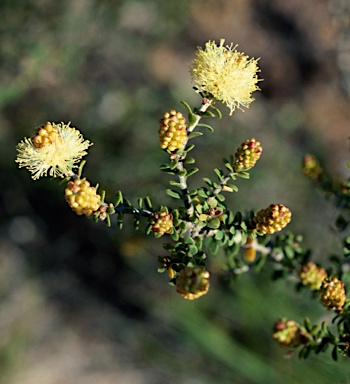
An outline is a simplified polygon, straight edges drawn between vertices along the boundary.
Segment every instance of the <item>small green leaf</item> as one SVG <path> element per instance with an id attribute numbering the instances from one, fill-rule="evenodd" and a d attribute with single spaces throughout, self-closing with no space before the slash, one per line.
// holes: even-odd
<path id="1" fill-rule="evenodd" d="M 194 239 L 197 247 L 198 249 L 202 249 L 203 243 L 203 242 L 202 238 L 198 236 L 199 237 L 197 237 Z M 206 257 L 207 256 L 203 253 L 201 256 L 202 259 L 205 259 Z"/>
<path id="2" fill-rule="evenodd" d="M 191 164 L 195 163 L 195 159 L 192 157 L 185 157 L 187 158 L 183 161 L 187 164 Z"/>
<path id="3" fill-rule="evenodd" d="M 82 160 L 80 164 L 79 165 L 78 171 L 77 173 L 79 177 L 82 175 L 83 167 L 85 166 L 86 162 L 86 160 Z"/>
<path id="4" fill-rule="evenodd" d="M 214 128 L 211 126 L 207 124 L 201 123 L 200 122 L 197 126 L 203 127 L 207 129 L 211 132 L 214 132 Z"/>
<path id="5" fill-rule="evenodd" d="M 207 192 L 206 190 L 201 188 L 202 189 L 199 189 L 197 190 L 198 194 L 198 196 L 205 198 L 209 197 L 208 196 Z"/>
<path id="6" fill-rule="evenodd" d="M 124 198 L 123 201 L 123 203 L 127 206 L 131 208 L 133 207 L 131 203 L 128 199 Z"/>
<path id="7" fill-rule="evenodd" d="M 210 108 L 214 110 L 214 111 L 217 115 L 220 120 L 222 118 L 222 114 L 220 110 L 216 107 L 212 105 L 210 105 Z"/>
<path id="8" fill-rule="evenodd" d="M 178 163 L 178 162 L 177 160 L 173 160 L 169 166 L 170 169 L 173 170 L 177 167 Z"/>
<path id="9" fill-rule="evenodd" d="M 187 146 L 186 145 L 185 152 L 189 152 L 196 146 L 192 144 Z"/>
<path id="10" fill-rule="evenodd" d="M 185 242 L 183 243 L 190 245 L 195 243 L 195 240 L 191 237 L 186 237 Z"/>
<path id="11" fill-rule="evenodd" d="M 218 168 L 215 168 L 214 171 L 219 179 L 220 180 L 222 180 L 224 176 L 222 170 Z"/>
<path id="12" fill-rule="evenodd" d="M 116 193 L 116 197 L 114 202 L 114 206 L 116 207 L 121 203 L 123 199 L 122 193 L 123 192 L 119 191 Z"/>
<path id="13" fill-rule="evenodd" d="M 189 125 L 191 125 L 195 124 L 197 120 L 197 116 L 192 110 L 188 103 L 184 101 L 181 101 L 181 104 L 183 104 L 187 110 L 188 112 L 188 117 Z"/>
<path id="14" fill-rule="evenodd" d="M 216 232 L 215 237 L 214 235 L 215 240 L 222 240 L 224 237 L 224 231 L 220 231 L 220 230 Z"/>
<path id="15" fill-rule="evenodd" d="M 232 184 L 227 184 L 225 185 L 233 190 L 233 192 L 238 192 L 238 187 L 236 185 Z"/>
<path id="16" fill-rule="evenodd" d="M 99 220 L 100 214 L 100 213 L 99 211 L 95 212 L 93 215 L 93 219 L 96 224 Z"/>
<path id="17" fill-rule="evenodd" d="M 188 250 L 188 254 L 191 256 L 193 256 L 197 254 L 198 250 L 196 246 L 194 245 L 190 245 Z"/>
<path id="18" fill-rule="evenodd" d="M 147 209 L 150 210 L 152 209 L 152 204 L 150 199 L 147 195 L 144 199 L 144 203 Z"/>
<path id="19" fill-rule="evenodd" d="M 204 177 L 206 178 L 203 178 L 203 181 L 211 187 L 213 186 L 213 182 L 208 178 Z"/>
<path id="20" fill-rule="evenodd" d="M 221 223 L 219 219 L 215 217 L 211 219 L 207 224 L 208 227 L 212 229 L 216 229 L 219 228 Z"/>
<path id="21" fill-rule="evenodd" d="M 188 112 L 189 113 L 193 113 L 191 108 L 189 104 L 186 102 L 182 100 L 182 101 L 179 102 L 183 105 L 184 105 Z"/>
<path id="22" fill-rule="evenodd" d="M 173 180 L 170 180 L 169 183 L 170 185 L 178 187 L 181 187 L 181 183 L 178 182 Z"/>
<path id="23" fill-rule="evenodd" d="M 203 134 L 203 133 L 198 131 L 196 132 L 192 132 L 188 135 L 188 139 L 190 139 L 200 136 L 204 135 Z"/>
<path id="24" fill-rule="evenodd" d="M 284 253 L 288 259 L 292 260 L 294 257 L 294 251 L 292 247 L 288 246 L 287 245 L 284 249 Z"/>
<path id="25" fill-rule="evenodd" d="M 168 164 L 164 164 L 160 165 L 160 170 L 165 171 L 167 171 L 170 167 L 170 165 Z"/>
<path id="26" fill-rule="evenodd" d="M 177 241 L 179 240 L 179 235 L 177 231 L 175 229 L 170 235 L 172 239 L 172 240 Z"/>
<path id="27" fill-rule="evenodd" d="M 250 177 L 249 173 L 245 172 L 241 171 L 243 172 L 237 172 L 235 175 L 237 176 L 245 179 L 249 179 Z"/>
<path id="28" fill-rule="evenodd" d="M 216 194 L 218 195 L 215 195 L 218 201 L 219 200 L 221 202 L 225 201 L 225 196 L 224 196 L 220 194 Z"/>
<path id="29" fill-rule="evenodd" d="M 123 226 L 123 213 L 121 212 L 119 212 L 118 217 L 118 225 L 121 230 Z"/>
<path id="30" fill-rule="evenodd" d="M 194 174 L 199 171 L 199 168 L 195 168 L 197 167 L 193 168 L 192 168 L 187 171 L 187 176 L 190 176 Z"/>
<path id="31" fill-rule="evenodd" d="M 180 193 L 176 191 L 169 189 L 167 189 L 166 192 L 168 195 L 176 199 L 180 199 L 181 197 Z"/>
<path id="32" fill-rule="evenodd" d="M 143 209 L 143 199 L 142 198 L 138 198 L 138 205 L 141 210 Z"/>
<path id="33" fill-rule="evenodd" d="M 152 224 L 149 223 L 146 227 L 145 230 L 146 235 L 149 235 L 151 233 L 152 229 Z"/>
<path id="34" fill-rule="evenodd" d="M 225 158 L 224 157 L 223 161 L 226 168 L 231 172 L 233 172 L 233 168 L 230 162 L 230 161 Z"/>
<path id="35" fill-rule="evenodd" d="M 305 317 L 304 320 L 304 326 L 309 334 L 310 333 L 311 333 L 312 326 L 311 323 L 310 319 L 307 317 Z"/>
<path id="36" fill-rule="evenodd" d="M 105 191 L 103 190 L 99 192 L 100 194 L 100 202 L 103 203 L 105 199 Z"/>
<path id="37" fill-rule="evenodd" d="M 188 116 L 189 125 L 191 126 L 195 124 L 196 123 L 198 118 L 196 114 L 192 113 L 189 113 Z"/>
<path id="38" fill-rule="evenodd" d="M 107 213 L 105 221 L 107 226 L 110 227 L 111 225 L 110 215 L 108 214 Z"/>
<path id="39" fill-rule="evenodd" d="M 212 112 L 208 110 L 207 111 L 201 112 L 201 116 L 210 117 L 215 117 L 215 114 Z"/>

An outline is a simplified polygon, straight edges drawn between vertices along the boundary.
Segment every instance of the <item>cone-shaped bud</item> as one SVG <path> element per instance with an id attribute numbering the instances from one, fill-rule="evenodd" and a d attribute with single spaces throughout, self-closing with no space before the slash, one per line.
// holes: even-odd
<path id="1" fill-rule="evenodd" d="M 153 216 L 151 223 L 152 227 L 152 231 L 156 233 L 160 236 L 161 236 L 166 233 L 171 233 L 171 232 L 173 228 L 173 216 L 166 211 L 168 210 L 162 210 L 162 211 L 154 213 Z"/>
<path id="2" fill-rule="evenodd" d="M 56 126 L 54 126 L 49 122 L 48 122 L 44 125 L 45 126 L 38 129 L 36 134 L 35 136 L 31 138 L 34 148 L 41 148 L 47 145 L 50 145 L 58 139 L 60 135 L 58 130 Z"/>
<path id="3" fill-rule="evenodd" d="M 236 158 L 234 166 L 234 171 L 237 172 L 250 169 L 256 164 L 260 157 L 262 152 L 262 148 L 259 141 L 258 142 L 255 138 L 251 138 L 242 143 L 240 147 L 236 150 L 235 157 Z"/>
<path id="4" fill-rule="evenodd" d="M 163 117 L 160 121 L 159 137 L 160 141 L 160 146 L 162 149 L 166 149 L 171 152 L 181 149 L 187 140 L 186 120 L 182 113 L 174 110 L 170 110 L 172 111 L 164 113 Z"/>
<path id="5" fill-rule="evenodd" d="M 67 182 L 67 187 L 65 191 L 65 198 L 69 205 L 76 214 L 81 215 L 91 216 L 94 212 L 98 210 L 100 205 L 100 195 L 98 195 L 95 188 L 90 186 L 90 184 L 85 178 Z"/>
<path id="6" fill-rule="evenodd" d="M 310 335 L 306 331 L 306 330 L 299 325 L 296 321 L 285 318 L 282 318 L 277 321 L 274 326 L 273 331 L 273 338 L 280 344 L 286 347 L 292 348 L 297 347 L 301 345 L 306 343 Z"/>
<path id="7" fill-rule="evenodd" d="M 323 172 L 323 170 L 315 156 L 308 154 L 304 156 L 302 166 L 302 170 L 304 174 L 304 175 L 313 180 L 317 180 Z"/>
<path id="8" fill-rule="evenodd" d="M 346 300 L 346 296 L 344 287 L 344 283 L 334 276 L 332 276 L 323 280 L 320 290 L 320 297 L 323 305 L 330 310 L 335 310 L 339 312 L 341 311 L 344 305 Z"/>
<path id="9" fill-rule="evenodd" d="M 210 275 L 208 271 L 203 268 L 199 266 L 190 267 L 188 266 L 181 270 L 176 280 L 176 289 L 179 294 L 188 300 L 192 300 L 198 298 L 203 295 L 207 293 L 209 289 L 209 279 Z"/>
<path id="10" fill-rule="evenodd" d="M 262 235 L 267 234 L 272 234 L 281 230 L 291 221 L 291 211 L 282 204 L 272 204 L 267 208 L 259 211 L 253 219 L 255 223 L 255 227 Z"/>
<path id="11" fill-rule="evenodd" d="M 323 281 L 327 276 L 327 274 L 324 268 L 317 266 L 314 262 L 310 261 L 306 265 L 300 266 L 302 267 L 298 270 L 298 274 L 302 284 L 309 287 L 312 290 L 319 290 L 321 286 Z"/>

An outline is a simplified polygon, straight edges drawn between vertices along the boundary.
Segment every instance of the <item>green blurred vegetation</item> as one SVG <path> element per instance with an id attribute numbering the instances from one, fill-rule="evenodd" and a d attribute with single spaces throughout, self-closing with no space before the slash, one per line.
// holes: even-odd
<path id="1" fill-rule="evenodd" d="M 237 210 L 259 209 L 273 203 L 283 203 L 293 211 L 293 220 L 289 228 L 305 237 L 305 245 L 313 247 L 315 260 L 325 260 L 329 252 L 336 252 L 341 246 L 338 235 L 331 231 L 336 212 L 301 174 L 300 165 L 303 154 L 311 151 L 319 156 L 327 169 L 338 177 L 348 177 L 349 100 L 341 90 L 344 86 L 337 67 L 338 32 L 336 20 L 327 1 L 287 2 L 276 0 L 209 0 L 138 0 L 8 1 L 0 2 L 0 116 L 1 170 L 0 285 L 1 305 L 0 382 L 8 384 L 51 383 L 167 383 L 171 384 L 228 383 L 350 383 L 348 361 L 332 363 L 328 353 L 302 362 L 295 356 L 285 357 L 286 351 L 277 346 L 271 338 L 272 323 L 280 316 L 294 317 L 299 322 L 308 315 L 314 323 L 326 318 L 318 302 L 294 292 L 294 280 L 274 283 L 270 282 L 271 270 L 246 275 L 228 288 L 220 284 L 220 255 L 212 258 L 213 283 L 209 294 L 195 302 L 185 302 L 167 283 L 167 276 L 157 274 L 157 256 L 162 253 L 161 241 L 146 237 L 126 225 L 122 231 L 75 216 L 65 204 L 61 186 L 50 180 L 32 181 L 26 170 L 18 170 L 14 162 L 16 143 L 45 121 L 70 122 L 95 144 L 89 151 L 84 175 L 107 191 L 109 199 L 119 189 L 132 200 L 147 194 L 162 204 L 172 203 L 164 192 L 169 179 L 158 170 L 167 157 L 159 148 L 157 132 L 159 119 L 165 110 L 182 108 L 179 100 L 185 100 L 194 106 L 201 101 L 193 91 L 188 71 L 196 46 L 223 37 L 250 56 L 260 57 L 262 91 L 248 110 L 228 118 L 228 110 L 220 106 L 225 118 L 214 122 L 215 132 L 198 139 L 194 154 L 201 172 L 192 178 L 198 183 L 217 166 L 247 138 L 255 137 L 263 144 L 263 155 L 248 181 L 240 181 L 238 194 L 230 196 L 228 202 Z"/>

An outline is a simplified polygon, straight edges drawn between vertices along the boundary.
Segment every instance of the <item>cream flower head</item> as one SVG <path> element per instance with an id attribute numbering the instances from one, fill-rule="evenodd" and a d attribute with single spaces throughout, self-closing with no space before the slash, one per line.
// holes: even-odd
<path id="1" fill-rule="evenodd" d="M 76 129 L 64 123 L 58 124 L 47 122 L 45 126 L 38 129 L 36 136 L 30 139 L 26 138 L 19 143 L 16 148 L 18 153 L 16 161 L 20 167 L 26 167 L 32 174 L 34 180 L 47 175 L 54 177 L 63 177 L 67 176 L 86 153 L 87 148 L 93 144 L 84 139 L 81 133 Z"/>
<path id="2" fill-rule="evenodd" d="M 230 110 L 230 116 L 236 108 L 249 107 L 250 103 L 255 99 L 251 97 L 252 92 L 260 89 L 256 86 L 259 80 L 257 74 L 260 70 L 257 64 L 258 59 L 251 58 L 237 51 L 232 43 L 228 46 L 224 46 L 225 39 L 221 39 L 218 47 L 214 41 L 208 41 L 205 45 L 205 51 L 200 47 L 197 48 L 196 57 L 193 61 L 190 68 L 190 72 L 192 79 L 196 84 L 197 91 L 202 92 L 211 97 L 226 104 Z"/>

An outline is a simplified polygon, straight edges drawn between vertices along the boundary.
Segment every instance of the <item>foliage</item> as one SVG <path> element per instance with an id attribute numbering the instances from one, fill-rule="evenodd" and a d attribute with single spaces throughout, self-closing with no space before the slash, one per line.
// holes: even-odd
<path id="1" fill-rule="evenodd" d="M 312 352 L 318 354 L 331 346 L 333 359 L 337 359 L 338 353 L 350 356 L 350 302 L 346 297 L 344 283 L 347 279 L 347 258 L 350 254 L 350 237 L 343 237 L 343 255 L 332 255 L 329 267 L 324 268 L 311 261 L 311 251 L 303 248 L 301 236 L 289 232 L 278 236 L 272 236 L 287 226 L 291 219 L 291 211 L 282 204 L 273 204 L 256 212 L 247 208 L 245 212 L 235 211 L 227 206 L 225 194 L 238 192 L 236 178 L 249 179 L 251 170 L 260 158 L 262 151 L 261 143 L 255 138 L 247 139 L 237 147 L 236 152 L 224 158 L 222 167 L 213 169 L 214 177 L 203 177 L 204 185 L 194 186 L 190 185 L 191 177 L 199 172 L 199 168 L 194 166 L 196 160 L 191 153 L 197 140 L 205 134 L 213 134 L 212 119 L 221 118 L 221 112 L 216 106 L 217 101 L 228 105 L 231 114 L 236 108 L 247 107 L 254 100 L 250 95 L 257 89 L 257 61 L 237 52 L 231 45 L 224 47 L 221 39 L 219 46 L 212 42 L 207 43 L 205 50 L 199 49 L 190 71 L 196 84 L 195 90 L 201 97 L 200 107 L 192 108 L 187 102 L 181 101 L 188 117 L 174 109 L 164 113 L 160 121 L 159 132 L 160 146 L 167 156 L 167 161 L 160 166 L 161 171 L 172 176 L 167 193 L 174 201 L 172 207 L 154 203 L 148 196 L 138 198 L 135 204 L 128 199 L 123 191 L 118 191 L 113 202 L 106 200 L 106 192 L 92 186 L 82 175 L 85 161 L 76 164 L 85 154 L 90 143 L 84 141 L 79 131 L 66 124 L 47 123 L 38 129 L 34 136 L 19 144 L 17 162 L 34 173 L 33 179 L 47 175 L 48 169 L 51 176 L 64 176 L 62 184 L 67 184 L 65 191 L 66 200 L 75 213 L 92 218 L 96 222 L 103 221 L 109 226 L 116 224 L 122 229 L 126 215 L 132 215 L 134 228 L 139 229 L 143 220 L 147 236 L 153 234 L 156 239 L 166 235 L 170 239 L 162 244 L 166 255 L 159 255 L 159 272 L 167 271 L 170 281 L 180 295 L 189 300 L 197 299 L 209 291 L 210 259 L 221 249 L 226 256 L 222 281 L 228 284 L 250 270 L 261 271 L 266 263 L 273 265 L 272 279 L 286 279 L 291 275 L 298 278 L 297 290 L 311 289 L 326 309 L 335 313 L 332 321 L 337 326 L 334 332 L 325 321 L 314 327 L 306 317 L 303 327 L 293 320 L 282 318 L 275 323 L 273 337 L 281 344 L 288 348 L 300 348 L 299 357 L 306 358 Z M 335 183 L 322 169 L 315 158 L 309 155 L 304 159 L 303 168 L 305 175 L 314 181 L 334 203 L 341 212 L 336 221 L 338 231 L 345 231 L 349 223 L 350 193 L 350 183 Z"/>

